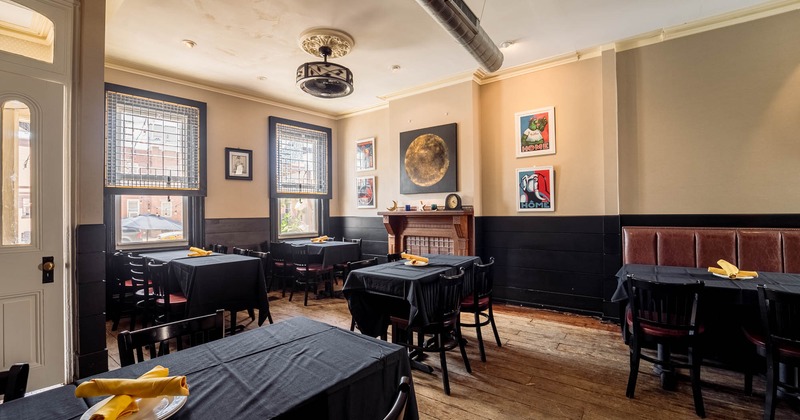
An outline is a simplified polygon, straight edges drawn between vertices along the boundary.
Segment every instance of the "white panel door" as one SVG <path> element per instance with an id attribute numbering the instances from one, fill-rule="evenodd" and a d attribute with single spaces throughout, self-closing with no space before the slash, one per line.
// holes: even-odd
<path id="1" fill-rule="evenodd" d="M 0 338 L 0 363 L 4 369 L 17 362 L 28 362 L 31 368 L 27 390 L 65 382 L 67 354 L 65 336 L 64 243 L 68 224 L 64 216 L 65 199 L 64 195 L 65 105 L 65 87 L 60 84 L 0 70 L 0 107 L 2 114 L 0 121 L 0 172 L 0 200 L 2 207 L 0 214 Z M 43 257 L 53 257 L 52 282 L 43 284 Z"/>

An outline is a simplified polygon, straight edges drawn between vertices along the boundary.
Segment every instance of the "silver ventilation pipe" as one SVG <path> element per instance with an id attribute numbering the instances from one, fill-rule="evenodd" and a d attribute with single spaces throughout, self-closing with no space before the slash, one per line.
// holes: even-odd
<path id="1" fill-rule="evenodd" d="M 494 72 L 501 67 L 503 60 L 503 55 L 490 38 L 480 26 L 476 16 L 462 0 L 416 0 L 420 5 L 433 17 L 460 43 L 468 50 L 483 68 L 490 72 Z"/>

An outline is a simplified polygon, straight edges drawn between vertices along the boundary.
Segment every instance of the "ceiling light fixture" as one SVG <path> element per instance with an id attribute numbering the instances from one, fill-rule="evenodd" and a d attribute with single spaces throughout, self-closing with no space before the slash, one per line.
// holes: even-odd
<path id="1" fill-rule="evenodd" d="M 296 85 L 305 92 L 313 96 L 323 98 L 337 98 L 347 96 L 353 92 L 353 74 L 347 67 L 337 64 L 328 62 L 328 58 L 339 58 L 349 53 L 354 44 L 353 40 L 350 36 L 343 32 L 330 29 L 311 29 L 300 35 L 300 45 L 303 50 L 312 55 L 323 58 L 323 61 L 306 62 L 298 67 L 296 75 Z"/>
<path id="2" fill-rule="evenodd" d="M 503 41 L 499 46 L 500 49 L 506 49 L 514 45 L 514 42 L 512 41 Z"/>
<path id="3" fill-rule="evenodd" d="M 189 39 L 185 39 L 181 41 L 184 46 L 191 49 L 195 47 L 197 45 L 195 41 Z"/>

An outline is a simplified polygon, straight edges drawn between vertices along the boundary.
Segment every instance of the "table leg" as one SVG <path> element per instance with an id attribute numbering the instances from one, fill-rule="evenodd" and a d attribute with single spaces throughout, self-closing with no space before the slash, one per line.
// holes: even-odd
<path id="1" fill-rule="evenodd" d="M 653 371 L 660 376 L 661 385 L 663 390 L 676 390 L 676 379 L 674 370 L 670 368 L 666 368 L 661 364 L 654 364 Z M 658 344 L 657 351 L 657 356 L 659 360 L 668 364 L 670 357 L 670 350 L 666 345 Z"/>

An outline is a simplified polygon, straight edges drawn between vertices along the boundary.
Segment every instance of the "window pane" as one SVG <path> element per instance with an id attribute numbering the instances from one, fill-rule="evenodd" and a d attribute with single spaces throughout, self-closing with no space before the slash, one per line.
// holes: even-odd
<path id="1" fill-rule="evenodd" d="M 318 218 L 319 200 L 310 199 L 280 198 L 278 200 L 280 215 L 280 225 L 279 238 L 298 236 L 318 235 Z"/>
<path id="2" fill-rule="evenodd" d="M 117 201 L 119 210 L 116 215 L 117 229 L 116 241 L 118 246 L 141 244 L 160 244 L 168 241 L 185 242 L 188 237 L 185 224 L 187 201 L 187 197 L 173 197 L 161 195 L 119 195 Z"/>
<path id="3" fill-rule="evenodd" d="M 328 148 L 329 140 L 327 132 L 281 123 L 275 125 L 277 155 L 276 156 L 277 195 L 297 193 L 304 194 L 327 195 L 329 191 L 328 186 Z"/>
<path id="4" fill-rule="evenodd" d="M 2 104 L 2 121 L 0 125 L 2 132 L 0 155 L 2 159 L 0 166 L 2 170 L 2 189 L 0 193 L 2 200 L 2 213 L 0 217 L 0 225 L 2 225 L 2 245 L 30 245 L 33 226 L 31 214 L 32 208 L 36 203 L 32 203 L 32 167 L 35 162 L 32 161 L 31 133 L 31 116 L 29 108 L 21 102 L 12 100 Z"/>

